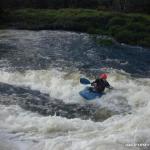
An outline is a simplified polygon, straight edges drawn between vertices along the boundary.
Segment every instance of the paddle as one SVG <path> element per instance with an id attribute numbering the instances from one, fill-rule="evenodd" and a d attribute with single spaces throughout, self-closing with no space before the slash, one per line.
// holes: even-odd
<path id="1" fill-rule="evenodd" d="M 84 78 L 80 78 L 80 83 L 83 84 L 91 84 L 91 83 L 88 79 Z"/>

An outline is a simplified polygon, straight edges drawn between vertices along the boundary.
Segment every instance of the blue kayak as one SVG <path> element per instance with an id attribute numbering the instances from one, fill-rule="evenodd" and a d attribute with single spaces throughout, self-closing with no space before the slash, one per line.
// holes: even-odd
<path id="1" fill-rule="evenodd" d="M 97 92 L 92 90 L 90 87 L 86 87 L 85 89 L 79 92 L 80 95 L 87 100 L 93 100 L 102 96 L 103 95 L 105 94 L 103 93 Z"/>

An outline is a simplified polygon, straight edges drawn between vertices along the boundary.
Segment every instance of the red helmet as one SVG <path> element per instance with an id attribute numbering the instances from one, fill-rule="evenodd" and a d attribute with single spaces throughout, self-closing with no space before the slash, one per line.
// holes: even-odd
<path id="1" fill-rule="evenodd" d="M 107 79 L 107 76 L 109 75 L 105 74 L 101 74 L 100 73 L 99 78 L 103 79 Z"/>

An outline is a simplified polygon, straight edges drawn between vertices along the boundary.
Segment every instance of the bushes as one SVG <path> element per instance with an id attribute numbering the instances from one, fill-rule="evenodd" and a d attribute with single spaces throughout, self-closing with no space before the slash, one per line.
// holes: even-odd
<path id="1" fill-rule="evenodd" d="M 122 30 L 120 25 L 113 25 L 115 26 L 110 26 L 108 30 L 108 34 L 114 36 L 116 33 L 121 31 Z"/>
<path id="2" fill-rule="evenodd" d="M 147 35 L 146 33 L 142 32 L 137 32 L 126 30 L 122 30 L 124 31 L 117 32 L 114 36 L 118 41 L 123 42 L 128 44 L 139 45 L 139 41 L 141 44 L 141 40 L 142 42 Z"/>
<path id="3" fill-rule="evenodd" d="M 108 26 L 111 27 L 109 26 L 114 26 L 118 25 L 122 26 L 126 25 L 127 22 L 125 18 L 121 17 L 113 17 L 109 22 Z"/>
<path id="4" fill-rule="evenodd" d="M 105 46 L 110 46 L 114 44 L 114 41 L 112 39 L 106 38 L 102 38 L 96 41 L 98 45 L 99 44 Z"/>
<path id="5" fill-rule="evenodd" d="M 150 37 L 148 36 L 143 39 L 144 40 L 139 41 L 139 45 L 143 46 L 150 47 Z"/>
<path id="6" fill-rule="evenodd" d="M 134 37 L 133 39 L 133 33 L 130 31 L 118 31 L 120 32 L 116 32 L 114 36 L 115 38 L 121 42 L 124 42 L 128 44 L 129 43 L 132 41 L 133 41 Z"/>

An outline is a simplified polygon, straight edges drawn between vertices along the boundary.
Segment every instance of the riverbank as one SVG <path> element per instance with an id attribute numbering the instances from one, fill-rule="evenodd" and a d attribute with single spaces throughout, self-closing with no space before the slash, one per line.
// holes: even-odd
<path id="1" fill-rule="evenodd" d="M 84 32 L 92 34 L 98 34 L 111 36 L 119 42 L 122 43 L 147 47 L 150 47 L 150 35 L 149 37 L 150 29 L 150 17 L 149 15 L 139 14 L 129 14 L 113 12 L 107 12 L 95 10 L 83 9 L 61 9 L 57 10 L 39 9 L 18 9 L 20 10 L 16 10 L 10 11 L 8 10 L 3 12 L 1 16 L 1 22 L 0 27 L 1 29 L 12 28 L 21 29 L 38 30 L 49 29 L 60 30 L 64 30 Z"/>

